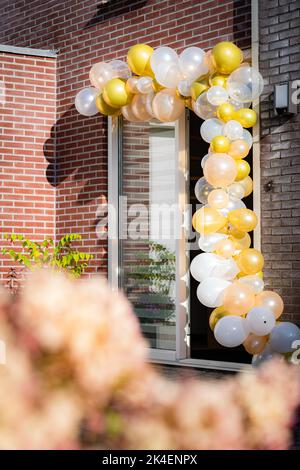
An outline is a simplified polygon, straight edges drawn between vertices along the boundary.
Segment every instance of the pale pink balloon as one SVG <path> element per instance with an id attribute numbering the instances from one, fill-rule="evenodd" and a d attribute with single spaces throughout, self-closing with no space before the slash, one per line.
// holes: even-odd
<path id="1" fill-rule="evenodd" d="M 204 174 L 205 178 L 213 187 L 218 188 L 223 188 L 228 186 L 233 183 L 237 175 L 237 168 L 234 159 L 229 156 L 230 155 L 219 153 L 215 153 L 209 157 L 205 164 L 204 169 Z"/>

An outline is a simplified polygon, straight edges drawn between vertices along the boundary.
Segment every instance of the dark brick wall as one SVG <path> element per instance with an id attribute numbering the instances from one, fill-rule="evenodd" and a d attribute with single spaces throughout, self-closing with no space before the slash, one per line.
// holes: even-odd
<path id="1" fill-rule="evenodd" d="M 274 85 L 290 80 L 300 79 L 300 0 L 265 0 L 259 2 L 260 28 L 260 70 L 264 77 L 267 84 L 265 91 L 266 95 L 261 104 L 261 175 L 262 193 L 261 200 L 262 216 L 261 220 L 262 228 L 262 250 L 266 260 L 265 276 L 268 286 L 283 295 L 285 303 L 285 318 L 300 324 L 300 296 L 299 292 L 300 282 L 300 115 L 276 117 L 273 107 L 273 97 Z M 267 192 L 264 187 L 269 181 L 273 181 L 274 190 Z"/>

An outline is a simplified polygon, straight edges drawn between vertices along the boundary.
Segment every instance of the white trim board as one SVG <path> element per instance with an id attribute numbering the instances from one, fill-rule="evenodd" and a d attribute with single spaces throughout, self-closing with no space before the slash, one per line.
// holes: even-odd
<path id="1" fill-rule="evenodd" d="M 34 56 L 38 57 L 51 58 L 55 58 L 58 56 L 59 50 L 53 50 L 39 49 L 27 47 L 21 47 L 6 45 L 0 44 L 0 53 L 7 53 L 21 55 Z"/>

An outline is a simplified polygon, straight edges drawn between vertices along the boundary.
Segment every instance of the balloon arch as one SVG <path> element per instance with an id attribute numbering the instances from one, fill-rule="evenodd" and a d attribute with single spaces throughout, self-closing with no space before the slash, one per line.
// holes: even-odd
<path id="1" fill-rule="evenodd" d="M 76 97 L 75 104 L 77 111 L 85 116 L 94 116 L 99 112 L 106 116 L 122 115 L 127 121 L 140 122 L 156 119 L 162 122 L 176 121 L 187 107 L 203 120 L 200 130 L 201 137 L 211 145 L 201 163 L 204 175 L 195 185 L 195 194 L 202 206 L 193 216 L 192 223 L 196 231 L 200 233 L 199 247 L 203 252 L 194 258 L 190 267 L 191 274 L 199 283 L 197 295 L 201 303 L 214 309 L 210 316 L 209 323 L 217 341 L 225 347 L 235 347 L 242 344 L 248 353 L 253 354 L 253 365 L 280 354 L 290 361 L 294 348 L 294 341 L 300 340 L 300 329 L 294 323 L 278 321 L 284 309 L 283 301 L 277 293 L 264 289 L 263 273 L 264 259 L 260 251 L 251 247 L 250 233 L 258 223 L 255 213 L 246 207 L 242 199 L 251 194 L 253 187 L 249 163 L 245 160 L 253 144 L 251 133 L 247 130 L 255 125 L 257 120 L 256 112 L 251 108 L 252 102 L 258 99 L 263 90 L 263 78 L 257 70 L 244 61 L 241 49 L 231 42 L 220 42 L 213 49 L 206 52 L 198 47 L 188 47 L 179 55 L 169 47 L 159 47 L 154 50 L 149 45 L 137 44 L 129 49 L 126 62 L 119 60 L 97 63 L 90 69 L 90 81 L 92 86 L 81 90 Z"/>

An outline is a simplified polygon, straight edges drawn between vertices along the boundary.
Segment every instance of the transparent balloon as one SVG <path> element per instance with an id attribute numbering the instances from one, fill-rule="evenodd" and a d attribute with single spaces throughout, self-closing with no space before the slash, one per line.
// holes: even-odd
<path id="1" fill-rule="evenodd" d="M 246 319 L 248 326 L 250 332 L 259 336 L 264 336 L 270 334 L 273 329 L 275 325 L 276 321 L 275 317 L 272 311 L 263 307 L 255 307 L 251 309 L 247 315 Z"/>
<path id="2" fill-rule="evenodd" d="M 263 291 L 264 287 L 264 281 L 259 276 L 253 275 L 246 275 L 248 276 L 244 276 L 239 279 L 239 282 L 244 283 L 251 287 L 255 294 L 257 294 Z"/>
<path id="3" fill-rule="evenodd" d="M 224 240 L 228 238 L 228 235 L 220 233 L 210 233 L 212 234 L 202 235 L 199 239 L 198 243 L 200 249 L 205 252 L 210 252 L 214 251 L 214 248 L 219 241 Z"/>
<path id="4" fill-rule="evenodd" d="M 265 348 L 264 348 L 262 352 L 258 354 L 253 356 L 252 361 L 252 365 L 255 367 L 257 367 L 266 362 L 272 359 L 278 355 L 279 354 L 272 350 L 269 343 L 268 342 Z"/>
<path id="5" fill-rule="evenodd" d="M 197 289 L 197 296 L 200 302 L 205 306 L 213 308 L 221 306 L 223 302 L 224 291 L 232 284 L 230 282 L 225 280 L 213 277 L 211 277 L 202 281 L 199 285 Z"/>
<path id="6" fill-rule="evenodd" d="M 217 115 L 217 111 L 218 107 L 216 106 L 211 105 L 207 99 L 207 92 L 203 92 L 197 99 L 196 101 L 193 101 L 192 106 L 193 110 L 197 116 L 204 120 L 208 119 L 213 118 Z"/>
<path id="7" fill-rule="evenodd" d="M 213 268 L 211 275 L 222 279 L 228 280 L 232 280 L 236 277 L 240 270 L 239 269 L 234 259 L 230 258 L 226 259 L 222 258 L 223 260 L 221 264 L 221 262 Z"/>
<path id="8" fill-rule="evenodd" d="M 152 119 L 152 115 L 149 114 L 147 107 L 147 95 L 139 94 L 138 94 L 134 96 L 134 97 L 131 104 L 131 108 L 134 114 L 139 120 L 144 121 L 148 121 Z"/>
<path id="9" fill-rule="evenodd" d="M 195 47 L 189 47 L 180 54 L 179 59 L 179 63 L 181 71 L 185 78 L 191 80 L 195 80 L 201 76 L 207 74 L 209 69 L 207 64 L 205 60 L 205 52 L 201 48 Z"/>
<path id="10" fill-rule="evenodd" d="M 179 65 L 176 63 L 163 63 L 157 71 L 156 70 L 155 77 L 156 79 L 159 84 L 167 88 L 176 89 L 179 83 L 182 79 L 182 74 L 180 70 Z"/>
<path id="11" fill-rule="evenodd" d="M 141 77 L 138 79 L 136 87 L 139 93 L 143 94 L 147 94 L 153 91 L 153 79 L 150 77 L 148 77 L 144 76 L 146 77 Z"/>
<path id="12" fill-rule="evenodd" d="M 232 99 L 238 102 L 245 103 L 253 101 L 259 98 L 263 91 L 264 83 L 262 75 L 253 67 L 247 64 L 245 64 L 232 72 L 227 81 L 227 89 L 229 94 Z"/>
<path id="13" fill-rule="evenodd" d="M 243 108 L 248 108 L 250 107 L 252 103 L 250 102 L 243 103 L 239 102 L 236 101 L 230 98 L 228 101 L 234 108 L 236 110 Z"/>
<path id="14" fill-rule="evenodd" d="M 180 80 L 178 84 L 178 90 L 181 95 L 187 97 L 191 96 L 191 89 L 192 81 L 187 79 L 183 79 L 185 80 Z"/>
<path id="15" fill-rule="evenodd" d="M 242 344 L 246 339 L 248 335 L 247 325 L 245 319 L 238 316 L 226 315 L 218 321 L 215 327 L 214 332 L 214 336 L 218 343 L 225 347 L 236 347 Z"/>
<path id="16" fill-rule="evenodd" d="M 150 59 L 151 68 L 155 74 L 156 75 L 162 65 L 169 64 L 173 64 L 178 65 L 179 63 L 179 59 L 177 54 L 172 48 L 165 46 L 161 47 L 159 47 L 155 49 Z"/>
<path id="17" fill-rule="evenodd" d="M 121 60 L 115 59 L 110 62 L 110 64 L 116 75 L 114 76 L 121 78 L 128 79 L 131 75 L 131 71 L 129 68 L 127 63 Z"/>
<path id="18" fill-rule="evenodd" d="M 234 120 L 230 120 L 223 126 L 222 130 L 222 134 L 229 138 L 232 141 L 236 140 L 244 138 L 243 137 L 243 129 L 242 125 L 238 122 Z"/>
<path id="19" fill-rule="evenodd" d="M 242 139 L 246 141 L 248 143 L 249 147 L 250 150 L 253 144 L 253 139 L 251 134 L 247 129 L 243 129 L 243 134 Z"/>
<path id="20" fill-rule="evenodd" d="M 124 106 L 121 108 L 121 112 L 124 118 L 129 121 L 132 122 L 139 122 L 141 121 L 133 112 L 131 104 L 127 104 L 129 105 Z"/>
<path id="21" fill-rule="evenodd" d="M 129 78 L 126 83 L 126 89 L 127 93 L 135 94 L 139 93 L 139 91 L 137 87 L 138 82 L 140 78 L 135 76 Z"/>
<path id="22" fill-rule="evenodd" d="M 203 122 L 200 128 L 200 132 L 201 136 L 206 142 L 210 143 L 211 141 L 214 137 L 222 134 L 223 124 L 219 119 L 215 118 L 210 118 L 212 119 L 208 119 Z"/>
<path id="23" fill-rule="evenodd" d="M 117 77 L 117 71 L 112 67 L 111 63 L 101 62 L 100 62 L 93 65 L 90 71 L 89 77 L 92 85 L 94 87 L 101 91 L 102 91 L 106 83 L 110 80 L 116 77 Z"/>
<path id="24" fill-rule="evenodd" d="M 82 115 L 89 117 L 93 116 L 97 114 L 98 114 L 98 109 L 96 105 L 96 98 L 99 93 L 99 90 L 93 87 L 89 87 L 83 89 L 77 93 L 75 100 L 75 106 L 78 112 Z"/>
<path id="25" fill-rule="evenodd" d="M 201 166 L 203 170 L 204 167 L 206 162 L 209 157 L 209 154 L 206 154 L 201 160 Z"/>
<path id="26" fill-rule="evenodd" d="M 213 189 L 208 196 L 208 204 L 212 207 L 216 209 L 223 209 L 223 208 L 228 206 L 229 201 L 229 197 L 227 192 L 221 189 Z"/>
<path id="27" fill-rule="evenodd" d="M 202 177 L 196 182 L 195 186 L 194 191 L 197 200 L 203 204 L 207 204 L 207 199 L 210 192 L 214 189 L 212 185 L 210 185 L 204 177 Z"/>
<path id="28" fill-rule="evenodd" d="M 229 198 L 229 200 L 227 206 L 224 208 L 220 209 L 220 213 L 225 216 L 226 216 L 233 210 L 242 208 L 246 208 L 246 206 L 243 201 L 242 201 L 239 199 L 235 199 Z"/>
<path id="29" fill-rule="evenodd" d="M 218 106 L 228 101 L 228 92 L 223 87 L 219 86 L 212 86 L 207 92 L 207 98 L 208 102 L 214 106 Z"/>
<path id="30" fill-rule="evenodd" d="M 235 183 L 237 182 L 233 183 L 232 183 L 227 189 L 229 196 L 232 200 L 241 199 L 245 196 L 245 191 L 243 186 L 239 183 Z"/>
<path id="31" fill-rule="evenodd" d="M 165 89 L 156 94 L 152 102 L 152 107 L 155 117 L 159 120 L 163 122 L 171 122 L 177 120 L 183 112 L 185 108 L 184 102 L 178 97 L 175 90 Z"/>

